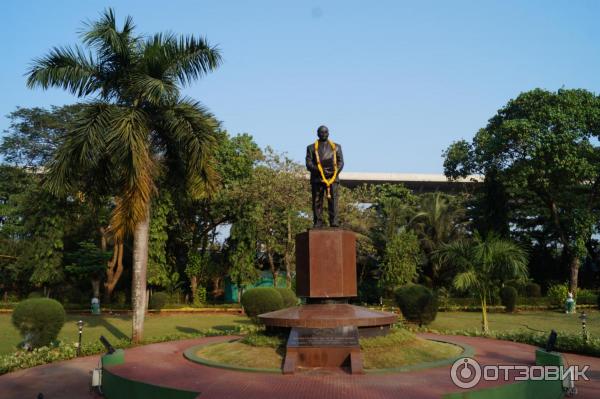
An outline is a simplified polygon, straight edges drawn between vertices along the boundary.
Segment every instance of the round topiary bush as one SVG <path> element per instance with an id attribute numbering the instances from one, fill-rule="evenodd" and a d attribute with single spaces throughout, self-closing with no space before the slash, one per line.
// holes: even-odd
<path id="1" fill-rule="evenodd" d="M 260 314 L 282 309 L 284 305 L 283 299 L 280 293 L 275 288 L 269 287 L 259 287 L 250 289 L 243 293 L 241 300 L 242 307 L 248 316 L 254 319 Z"/>
<path id="2" fill-rule="evenodd" d="M 514 287 L 510 286 L 504 286 L 500 291 L 501 302 L 508 312 L 513 312 L 516 308 L 516 304 L 518 296 L 518 292 Z"/>
<path id="3" fill-rule="evenodd" d="M 430 289 L 422 285 L 415 284 L 411 284 L 399 288 L 395 293 L 396 301 L 405 319 L 411 322 L 416 322 L 420 326 L 428 324 L 435 320 L 437 314 L 438 306 L 437 298 Z"/>
<path id="4" fill-rule="evenodd" d="M 278 287 L 276 288 L 275 288 L 279 293 L 281 295 L 283 302 L 283 307 L 285 308 L 295 306 L 298 304 L 298 299 L 295 293 L 291 289 L 284 287 Z"/>
<path id="5" fill-rule="evenodd" d="M 167 293 L 163 292 L 156 292 L 150 297 L 149 304 L 149 308 L 152 309 L 159 310 L 165 307 L 165 306 L 169 301 L 169 296 Z"/>
<path id="6" fill-rule="evenodd" d="M 527 297 L 541 297 L 541 289 L 540 285 L 536 283 L 531 282 L 527 284 L 526 283 L 525 290 Z"/>
<path id="7" fill-rule="evenodd" d="M 24 339 L 24 343 L 34 348 L 50 345 L 57 337 L 64 324 L 66 315 L 63 307 L 58 301 L 47 298 L 32 298 L 20 302 L 15 308 L 12 314 L 12 323 Z"/>

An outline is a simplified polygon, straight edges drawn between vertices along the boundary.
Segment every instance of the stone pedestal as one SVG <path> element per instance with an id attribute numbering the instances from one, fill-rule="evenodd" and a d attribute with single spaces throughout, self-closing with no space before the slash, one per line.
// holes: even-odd
<path id="1" fill-rule="evenodd" d="M 353 374 L 363 374 L 362 361 L 360 350 L 358 330 L 356 326 L 345 326 L 333 328 L 310 328 L 296 327 L 292 328 L 287 342 L 286 355 L 283 367 L 283 374 L 293 374 L 297 368 L 346 367 L 350 369 Z"/>
<path id="2" fill-rule="evenodd" d="M 347 230 L 337 229 L 311 229 L 305 233 L 301 233 L 296 236 L 296 291 L 298 296 L 310 298 L 345 298 L 357 296 L 356 255 L 356 242 L 355 233 Z"/>
<path id="3" fill-rule="evenodd" d="M 353 232 L 341 229 L 312 229 L 296 236 L 296 291 L 298 296 L 306 298 L 307 304 L 284 309 L 259 315 L 259 320 L 267 326 L 283 328 L 290 328 L 283 368 L 284 373 L 289 374 L 305 368 L 345 367 L 353 374 L 363 374 L 362 357 L 358 340 L 362 330 L 369 335 L 385 334 L 397 319 L 396 315 L 392 313 L 375 311 L 362 307 L 348 304 L 346 299 L 357 296 L 356 255 L 356 238 Z"/>

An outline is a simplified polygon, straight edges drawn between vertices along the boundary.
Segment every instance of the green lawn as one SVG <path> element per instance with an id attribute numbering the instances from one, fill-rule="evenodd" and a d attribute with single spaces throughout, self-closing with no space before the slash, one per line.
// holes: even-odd
<path id="1" fill-rule="evenodd" d="M 201 329 L 233 327 L 237 324 L 249 324 L 248 319 L 239 315 L 217 314 L 169 314 L 165 315 L 150 315 L 146 316 L 145 337 L 149 338 L 179 333 L 193 333 Z M 545 332 L 555 329 L 560 332 L 581 333 L 581 323 L 577 315 L 567 315 L 556 311 L 532 311 L 513 314 L 499 313 L 489 313 L 490 328 L 495 331 L 539 330 Z M 68 315 L 67 320 L 58 338 L 66 342 L 75 342 L 77 338 L 77 320 L 82 319 L 85 323 L 83 338 L 84 342 L 92 342 L 97 340 L 100 335 L 104 335 L 110 340 L 129 338 L 131 330 L 131 316 L 87 316 Z M 480 328 L 481 315 L 477 312 L 439 312 L 435 321 L 429 326 L 433 329 L 442 330 L 471 330 Z M 0 314 L 0 354 L 11 353 L 20 340 L 18 333 L 11 324 L 10 314 Z M 600 337 L 600 311 L 590 309 L 585 311 L 588 315 L 588 330 L 593 336 Z"/>
<path id="2" fill-rule="evenodd" d="M 554 329 L 560 332 L 577 333 L 581 333 L 581 321 L 578 314 L 566 314 L 562 312 L 554 311 L 525 311 L 514 314 L 500 313 L 488 313 L 489 325 L 491 330 L 496 331 L 516 331 L 520 330 L 549 332 Z M 429 327 L 438 330 L 472 330 L 481 328 L 481 312 L 438 312 L 436 319 Z M 585 311 L 588 316 L 587 321 L 587 327 L 590 334 L 597 337 L 600 336 L 600 311 L 592 309 L 586 309 Z"/>
<path id="3" fill-rule="evenodd" d="M 200 315 L 196 314 L 177 314 L 173 315 L 146 315 L 145 337 L 149 338 L 179 333 L 194 333 L 199 330 L 211 328 L 231 328 L 238 324 L 249 324 L 249 319 L 239 315 L 219 314 Z M 97 341 L 100 335 L 104 335 L 109 341 L 120 339 L 129 338 L 131 333 L 131 317 L 127 315 L 119 316 L 115 315 L 111 316 L 68 315 L 67 320 L 59 336 L 60 340 L 67 342 L 76 342 L 78 333 L 76 324 L 79 319 L 84 320 L 83 343 Z M 10 314 L 0 314 L 0 355 L 12 352 L 20 341 L 20 337 L 17 330 L 12 326 Z"/>

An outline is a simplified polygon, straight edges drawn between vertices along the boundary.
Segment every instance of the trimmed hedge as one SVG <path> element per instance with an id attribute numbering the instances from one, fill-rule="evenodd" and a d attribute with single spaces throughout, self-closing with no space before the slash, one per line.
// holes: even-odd
<path id="1" fill-rule="evenodd" d="M 66 314 L 64 308 L 58 301 L 47 298 L 32 298 L 20 302 L 15 308 L 12 314 L 12 323 L 20 333 L 24 340 L 24 344 L 36 348 L 49 345 L 55 341 L 65 322 Z"/>
<path id="2" fill-rule="evenodd" d="M 244 292 L 241 298 L 241 303 L 245 312 L 250 318 L 254 319 L 261 314 L 281 309 L 285 306 L 281 295 L 275 288 L 269 287 L 256 287 L 248 290 Z"/>
<path id="3" fill-rule="evenodd" d="M 500 290 L 501 304 L 505 307 L 507 312 L 513 312 L 515 311 L 518 294 L 517 290 L 511 286 L 505 286 Z"/>
<path id="4" fill-rule="evenodd" d="M 156 292 L 150 297 L 149 302 L 149 308 L 159 310 L 163 308 L 168 304 L 169 300 L 169 296 L 167 293 L 163 292 Z"/>
<path id="5" fill-rule="evenodd" d="M 539 284 L 530 282 L 526 284 L 525 289 L 525 293 L 527 297 L 535 297 L 533 298 L 541 297 L 541 288 Z"/>
<path id="6" fill-rule="evenodd" d="M 397 303 L 405 319 L 411 322 L 417 323 L 421 326 L 431 323 L 436 318 L 438 307 L 438 303 L 437 298 L 430 289 L 422 285 L 415 284 L 411 284 L 399 288 L 395 293 Z"/>
<path id="7" fill-rule="evenodd" d="M 281 295 L 283 302 L 283 307 L 285 308 L 295 306 L 298 304 L 298 299 L 295 293 L 291 289 L 284 287 L 278 287 L 276 288 L 275 288 L 279 293 Z"/>

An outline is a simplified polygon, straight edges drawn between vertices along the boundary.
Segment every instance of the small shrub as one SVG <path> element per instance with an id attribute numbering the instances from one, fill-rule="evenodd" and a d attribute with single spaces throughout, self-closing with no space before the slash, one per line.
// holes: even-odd
<path id="1" fill-rule="evenodd" d="M 12 315 L 12 322 L 15 327 L 20 333 L 26 344 L 34 348 L 50 345 L 57 337 L 64 324 L 66 315 L 63 307 L 58 301 L 47 298 L 32 298 L 20 302 L 15 308 Z"/>
<path id="2" fill-rule="evenodd" d="M 149 308 L 152 309 L 159 310 L 165 307 L 169 301 L 169 296 L 167 293 L 163 292 L 156 292 L 150 297 L 149 304 Z"/>
<path id="3" fill-rule="evenodd" d="M 541 289 L 540 285 L 536 283 L 531 282 L 526 284 L 525 289 L 525 293 L 527 297 L 541 297 Z"/>
<path id="4" fill-rule="evenodd" d="M 517 295 L 521 295 L 524 294 L 525 290 L 525 285 L 523 281 L 519 280 L 509 280 L 504 283 L 504 286 L 508 286 L 513 287 L 517 291 Z M 499 294 L 500 298 L 501 300 L 501 294 Z"/>
<path id="5" fill-rule="evenodd" d="M 500 295 L 502 304 L 506 309 L 506 311 L 510 312 L 514 312 L 518 296 L 518 292 L 514 287 L 510 286 L 506 286 L 501 288 Z"/>
<path id="6" fill-rule="evenodd" d="M 564 308 L 566 299 L 567 299 L 569 290 L 567 284 L 553 284 L 548 288 L 547 295 L 552 305 L 557 307 Z"/>
<path id="7" fill-rule="evenodd" d="M 260 314 L 278 310 L 283 308 L 283 299 L 280 293 L 275 288 L 269 287 L 259 287 L 250 289 L 243 293 L 241 300 L 241 303 L 247 315 L 251 318 L 255 319 Z"/>
<path id="8" fill-rule="evenodd" d="M 291 289 L 283 287 L 277 287 L 279 288 L 274 288 L 278 291 L 282 298 L 283 302 L 283 307 L 285 308 L 295 306 L 298 304 L 298 299 L 296 295 Z"/>
<path id="9" fill-rule="evenodd" d="M 400 288 L 395 293 L 397 303 L 405 319 L 411 322 L 416 322 L 420 326 L 428 324 L 435 320 L 438 308 L 438 302 L 436 297 L 429 288 L 422 285 L 415 284 L 411 284 Z"/>

